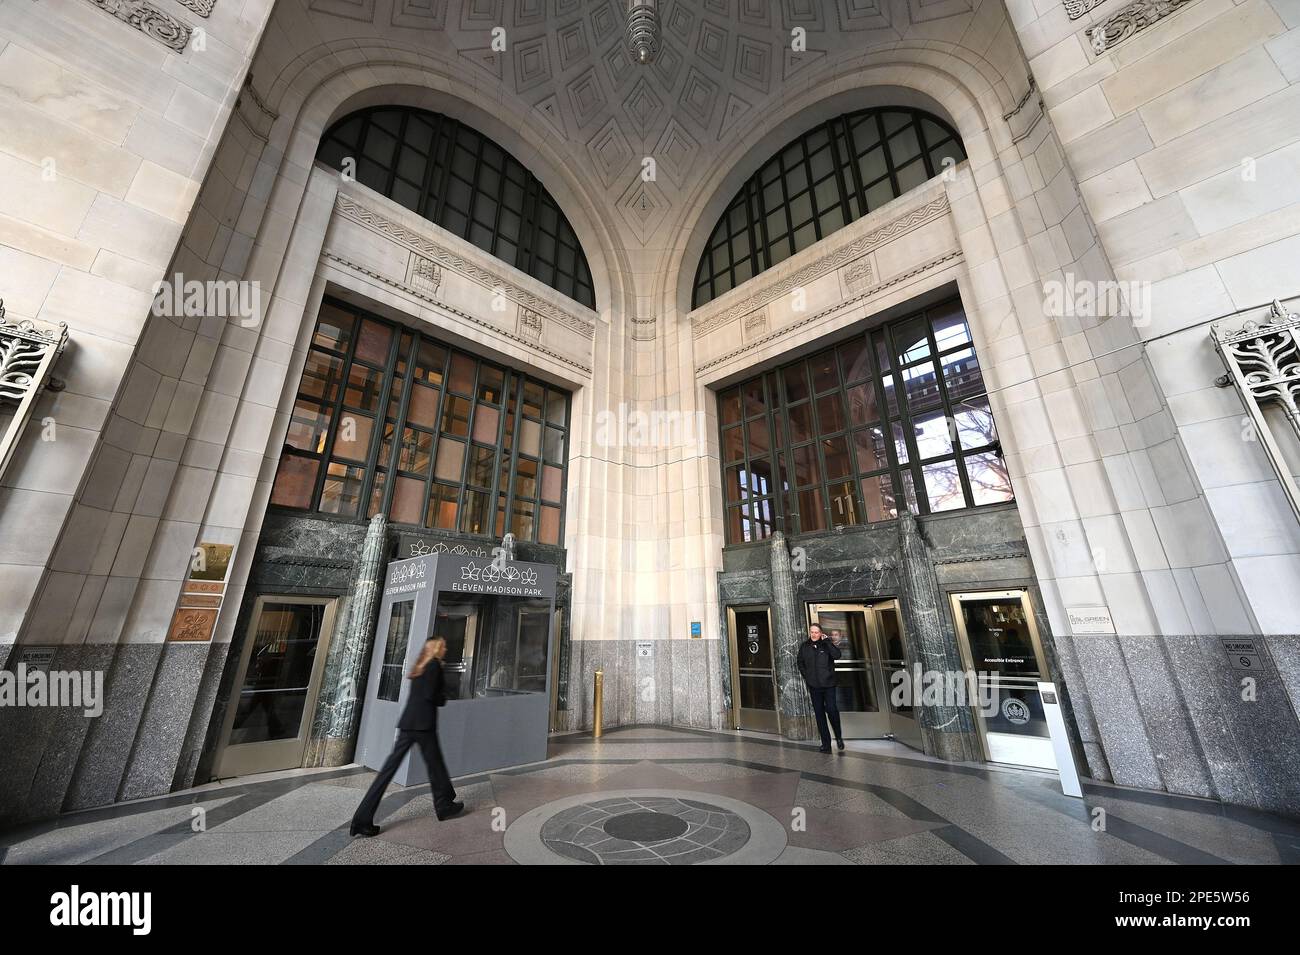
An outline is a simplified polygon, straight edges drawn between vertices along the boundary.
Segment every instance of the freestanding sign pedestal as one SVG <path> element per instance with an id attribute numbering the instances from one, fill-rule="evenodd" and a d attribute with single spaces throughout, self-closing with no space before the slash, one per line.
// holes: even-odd
<path id="1" fill-rule="evenodd" d="M 1037 685 L 1041 698 L 1062 788 L 1065 795 L 1082 799 L 1082 791 L 1062 710 L 1055 685 L 1050 682 L 1039 682 Z"/>
<path id="2" fill-rule="evenodd" d="M 471 602 L 483 612 L 474 619 L 492 621 L 490 631 L 479 634 L 471 670 L 460 675 L 465 698 L 451 699 L 438 713 L 438 735 L 449 773 L 454 776 L 536 762 L 546 759 L 550 708 L 549 695 L 556 572 L 554 565 L 440 554 L 390 562 L 382 596 L 355 760 L 370 768 L 379 769 L 391 751 L 399 716 L 407 701 L 411 683 L 406 677 L 427 639 L 434 634 L 440 606 Z M 544 669 L 527 680 L 530 689 L 518 689 L 519 655 L 525 613 L 538 618 L 545 610 Z M 426 766 L 413 748 L 394 778 L 403 787 L 428 782 Z"/>

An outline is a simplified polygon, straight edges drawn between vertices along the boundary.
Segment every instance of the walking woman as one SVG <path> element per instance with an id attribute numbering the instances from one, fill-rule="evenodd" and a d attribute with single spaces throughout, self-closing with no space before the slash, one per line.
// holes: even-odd
<path id="1" fill-rule="evenodd" d="M 399 732 L 392 752 L 373 781 L 352 819 L 350 834 L 370 837 L 380 834 L 380 827 L 374 824 L 374 815 L 389 784 L 395 775 L 403 758 L 413 746 L 418 745 L 427 767 L 436 815 L 440 821 L 456 815 L 464 809 L 463 802 L 456 801 L 454 789 L 443 760 L 437 737 L 437 708 L 445 704 L 441 661 L 446 651 L 445 639 L 431 637 L 426 643 L 414 667 L 407 676 L 412 681 L 407 703 L 397 724 Z"/>

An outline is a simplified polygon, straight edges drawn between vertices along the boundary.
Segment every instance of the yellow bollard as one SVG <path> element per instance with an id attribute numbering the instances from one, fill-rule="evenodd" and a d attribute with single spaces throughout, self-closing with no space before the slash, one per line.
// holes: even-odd
<path id="1" fill-rule="evenodd" d="M 603 670 L 597 669 L 594 675 L 593 729 L 593 736 L 597 738 L 601 737 L 603 728 Z"/>

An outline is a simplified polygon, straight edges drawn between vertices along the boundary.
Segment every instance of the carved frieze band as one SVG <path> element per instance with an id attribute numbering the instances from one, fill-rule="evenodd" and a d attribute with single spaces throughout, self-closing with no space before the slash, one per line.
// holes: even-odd
<path id="1" fill-rule="evenodd" d="M 586 319 L 582 315 L 565 310 L 481 267 L 458 254 L 360 204 L 343 194 L 338 194 L 335 204 L 336 212 L 424 255 L 443 268 L 450 269 L 489 287 L 502 289 L 508 297 L 589 339 L 594 338 L 595 318 Z"/>
<path id="2" fill-rule="evenodd" d="M 903 215 L 816 260 L 785 279 L 766 287 L 726 308 L 714 313 L 707 311 L 692 323 L 693 336 L 697 338 L 743 315 L 756 310 L 787 294 L 796 287 L 804 286 L 914 229 L 947 214 L 949 206 L 946 194 Z"/>
<path id="3" fill-rule="evenodd" d="M 1104 1 L 1102 0 L 1064 0 L 1064 5 L 1067 13 L 1067 17 L 1071 20 L 1076 20 L 1080 18 Z"/>
<path id="4" fill-rule="evenodd" d="M 1084 31 L 1094 53 L 1099 56 L 1123 41 L 1133 36 L 1195 0 L 1137 0 L 1110 17 Z"/>
<path id="5" fill-rule="evenodd" d="M 890 288 L 922 274 L 940 268 L 961 257 L 962 253 L 957 249 L 918 265 L 914 268 L 876 284 L 861 294 L 838 302 L 834 305 L 781 327 L 767 334 L 747 342 L 742 346 L 712 360 L 696 366 L 697 375 L 714 367 L 725 364 L 744 354 L 781 338 L 802 327 L 819 322 L 838 312 L 843 311 Z"/>
<path id="6" fill-rule="evenodd" d="M 216 0 L 177 0 L 181 5 L 190 10 L 201 17 L 208 18 L 215 6 Z"/>
<path id="7" fill-rule="evenodd" d="M 548 357 L 579 370 L 589 377 L 592 372 L 591 367 L 543 346 L 540 342 L 540 335 L 534 339 L 514 331 L 507 330 L 448 304 L 416 288 L 352 261 L 327 249 L 321 256 L 352 271 L 358 272 L 415 298 L 422 300 L 458 317 L 523 345 Z"/>
<path id="8" fill-rule="evenodd" d="M 95 6 L 119 20 L 160 42 L 177 53 L 182 52 L 188 44 L 193 31 L 191 26 L 145 0 L 88 0 Z"/>

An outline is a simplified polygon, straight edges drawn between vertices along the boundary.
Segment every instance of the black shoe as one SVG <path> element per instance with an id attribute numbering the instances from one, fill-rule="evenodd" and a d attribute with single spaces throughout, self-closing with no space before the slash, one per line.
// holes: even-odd
<path id="1" fill-rule="evenodd" d="M 827 754 L 831 753 L 831 748 L 828 746 L 822 746 L 819 750 L 820 753 Z"/>
<path id="2" fill-rule="evenodd" d="M 843 739 L 837 740 L 838 749 L 842 751 L 846 748 Z"/>
<path id="3" fill-rule="evenodd" d="M 464 802 L 457 801 L 452 803 L 445 809 L 436 813 L 437 819 L 443 821 L 453 817 L 461 813 L 464 809 Z"/>
<path id="4" fill-rule="evenodd" d="M 355 822 L 351 824 L 349 832 L 350 836 L 354 836 L 372 837 L 376 836 L 381 832 L 381 828 L 375 824 L 359 825 Z"/>

